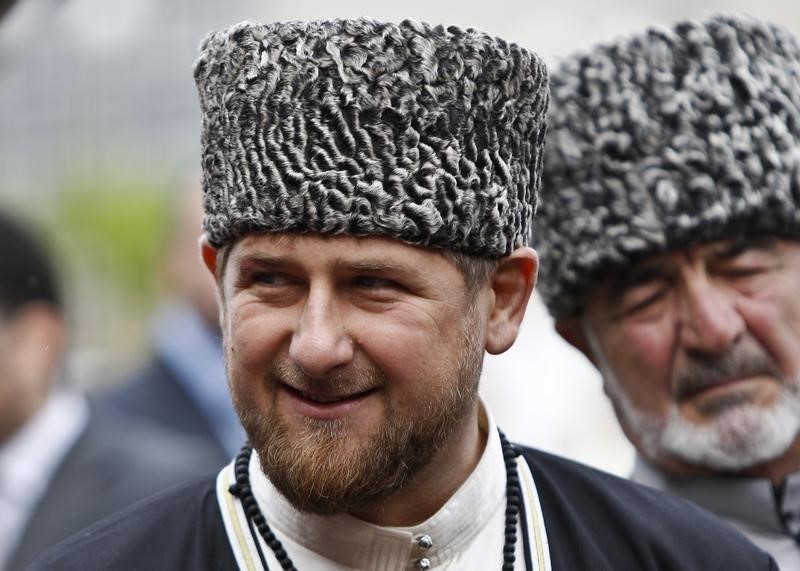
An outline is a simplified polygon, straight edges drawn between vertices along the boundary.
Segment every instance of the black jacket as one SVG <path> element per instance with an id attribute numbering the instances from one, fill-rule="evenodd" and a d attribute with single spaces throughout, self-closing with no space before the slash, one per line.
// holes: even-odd
<path id="1" fill-rule="evenodd" d="M 679 499 L 553 455 L 523 448 L 523 454 L 530 466 L 540 497 L 554 571 L 634 571 L 657 570 L 692 571 L 737 571 L 778 570 L 774 561 L 737 532 L 708 513 Z M 235 570 L 236 564 L 227 540 L 216 498 L 214 480 L 203 480 L 151 499 L 87 530 L 64 543 L 32 567 L 31 571 L 55 570 L 66 571 L 112 569 L 122 571 L 131 569 L 212 571 Z"/>
<path id="2" fill-rule="evenodd" d="M 20 571 L 45 550 L 89 525 L 163 489 L 217 472 L 224 463 L 218 461 L 217 455 L 202 442 L 157 429 L 139 419 L 128 417 L 92 402 L 87 426 L 56 469 L 45 492 L 33 510 L 21 537 L 5 567 L 5 571 Z"/>

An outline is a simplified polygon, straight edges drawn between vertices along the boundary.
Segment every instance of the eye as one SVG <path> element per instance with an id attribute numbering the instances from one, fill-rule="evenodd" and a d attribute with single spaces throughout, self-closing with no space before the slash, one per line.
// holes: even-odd
<path id="1" fill-rule="evenodd" d="M 256 286 L 277 287 L 287 286 L 293 284 L 293 279 L 288 275 L 280 272 L 262 271 L 251 274 L 250 279 L 251 283 Z"/>
<path id="2" fill-rule="evenodd" d="M 766 270 L 766 268 L 755 266 L 745 266 L 743 267 L 735 267 L 725 268 L 721 273 L 726 277 L 734 279 L 747 278 L 760 274 Z"/>
<path id="3" fill-rule="evenodd" d="M 353 277 L 352 284 L 357 287 L 371 290 L 388 289 L 402 289 L 402 286 L 398 283 L 390 279 L 376 276 L 364 275 Z"/>
<path id="4" fill-rule="evenodd" d="M 638 316 L 650 311 L 655 311 L 659 302 L 666 297 L 668 290 L 667 285 L 661 281 L 644 283 L 628 289 L 622 293 L 619 305 L 620 309 L 619 313 L 623 316 Z"/>
<path id="5" fill-rule="evenodd" d="M 260 272 L 253 274 L 251 278 L 253 282 L 261 284 L 270 285 L 274 284 L 278 279 L 275 273 L 267 272 Z"/>
<path id="6" fill-rule="evenodd" d="M 731 259 L 721 264 L 717 270 L 717 273 L 728 279 L 737 280 L 749 278 L 761 275 L 771 271 L 776 267 L 776 261 L 773 255 L 763 250 L 758 249 L 750 249 L 744 251 Z"/>

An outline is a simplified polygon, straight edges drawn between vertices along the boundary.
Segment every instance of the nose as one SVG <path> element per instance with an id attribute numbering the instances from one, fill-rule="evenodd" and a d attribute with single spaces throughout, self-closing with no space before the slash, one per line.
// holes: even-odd
<path id="1" fill-rule="evenodd" d="M 354 352 L 353 342 L 348 333 L 342 313 L 338 308 L 332 293 L 320 289 L 311 291 L 293 333 L 289 349 L 289 356 L 306 375 L 312 378 L 323 378 L 334 372 L 337 368 L 347 364 L 352 360 Z"/>
<path id="2" fill-rule="evenodd" d="M 706 276 L 696 276 L 685 280 L 683 289 L 680 330 L 680 339 L 687 351 L 708 354 L 718 354 L 726 351 L 737 342 L 746 329 L 745 321 L 738 311 L 732 294 L 721 287 L 711 283 Z"/>

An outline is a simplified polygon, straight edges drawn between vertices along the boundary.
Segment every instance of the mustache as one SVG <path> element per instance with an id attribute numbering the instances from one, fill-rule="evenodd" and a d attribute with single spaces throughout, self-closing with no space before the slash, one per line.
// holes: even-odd
<path id="1" fill-rule="evenodd" d="M 276 384 L 281 383 L 300 391 L 330 394 L 355 394 L 386 386 L 389 382 L 385 375 L 375 367 L 364 366 L 352 367 L 345 371 L 337 372 L 324 378 L 313 378 L 305 374 L 298 367 L 286 362 L 277 362 L 269 366 L 267 373 L 268 382 Z"/>
<path id="2" fill-rule="evenodd" d="M 679 401 L 692 395 L 725 382 L 732 379 L 756 376 L 773 376 L 780 379 L 783 374 L 775 360 L 760 347 L 748 344 L 736 347 L 721 355 L 707 356 L 691 356 L 686 367 L 678 376 L 673 385 L 673 392 Z"/>

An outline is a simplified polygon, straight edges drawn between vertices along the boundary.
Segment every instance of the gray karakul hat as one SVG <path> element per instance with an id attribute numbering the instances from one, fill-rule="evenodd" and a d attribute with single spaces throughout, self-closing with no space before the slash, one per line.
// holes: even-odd
<path id="1" fill-rule="evenodd" d="M 566 58 L 551 76 L 551 102 L 540 206 L 533 241 L 541 256 L 539 291 L 555 318 L 578 313 L 594 280 L 604 271 L 625 266 L 644 257 L 697 242 L 764 234 L 800 239 L 800 47 L 788 30 L 749 18 L 716 16 L 702 23 L 682 22 L 669 29 L 656 29 Z"/>
<path id="2" fill-rule="evenodd" d="M 396 25 L 367 19 L 341 20 L 263 24 L 244 22 L 205 38 L 194 71 L 203 116 L 202 149 L 205 230 L 212 246 L 222 246 L 249 232 L 307 232 L 394 237 L 412 244 L 452 250 L 485 257 L 499 257 L 528 242 L 540 179 L 548 93 L 547 71 L 541 60 L 529 51 L 473 29 L 433 26 L 408 20 Z"/>

